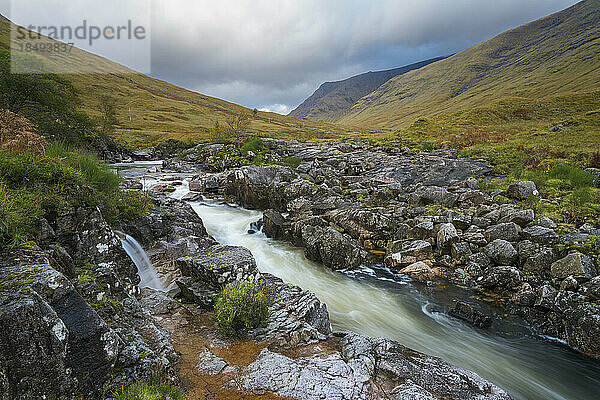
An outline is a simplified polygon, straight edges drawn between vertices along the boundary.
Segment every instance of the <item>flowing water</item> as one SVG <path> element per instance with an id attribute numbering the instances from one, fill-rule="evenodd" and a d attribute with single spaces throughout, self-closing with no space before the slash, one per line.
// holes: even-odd
<path id="1" fill-rule="evenodd" d="M 527 337 L 510 339 L 479 331 L 444 314 L 430 311 L 429 300 L 418 292 L 409 282 L 398 282 L 377 271 L 367 269 L 350 274 L 334 272 L 306 259 L 302 250 L 281 242 L 271 240 L 260 234 L 247 234 L 249 224 L 259 219 L 262 213 L 214 203 L 192 203 L 193 208 L 203 220 L 208 232 L 221 243 L 246 247 L 252 252 L 261 271 L 271 273 L 314 293 L 327 305 L 334 330 L 350 330 L 370 336 L 390 338 L 416 350 L 440 357 L 456 365 L 473 371 L 508 391 L 515 399 L 530 400 L 600 400 L 600 362 L 586 359 L 558 345 Z"/>
<path id="2" fill-rule="evenodd" d="M 138 286 L 140 289 L 145 288 L 149 288 L 157 290 L 164 291 L 165 288 L 149 258 L 144 250 L 138 242 L 131 236 L 120 232 L 116 232 L 121 240 L 122 246 L 136 266 L 140 277 L 140 282 Z"/>

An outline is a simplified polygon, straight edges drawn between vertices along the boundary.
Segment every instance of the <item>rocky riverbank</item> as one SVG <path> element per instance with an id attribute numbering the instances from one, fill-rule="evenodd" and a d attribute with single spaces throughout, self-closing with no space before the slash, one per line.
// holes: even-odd
<path id="1" fill-rule="evenodd" d="M 37 241 L 1 257 L 0 328 L 1 399 L 30 399 L 46 397 L 70 399 L 73 395 L 99 399 L 109 395 L 112 389 L 157 377 L 185 385 L 196 397 L 231 398 L 365 399 L 384 398 L 420 399 L 424 398 L 509 399 L 505 392 L 472 373 L 453 366 L 437 358 L 418 353 L 389 340 L 368 338 L 352 333 L 332 333 L 326 306 L 312 294 L 270 275 L 260 273 L 251 254 L 244 248 L 220 245 L 206 233 L 202 221 L 187 203 L 155 194 L 153 208 L 146 216 L 119 228 L 135 237 L 147 250 L 159 273 L 171 287 L 167 293 L 140 288 L 135 266 L 121 247 L 119 238 L 103 219 L 98 209 L 84 204 L 60 217 L 52 225 L 42 219 Z M 234 342 L 220 335 L 211 316 L 212 298 L 224 283 L 245 279 L 260 279 L 268 283 L 276 294 L 268 326 L 249 333 L 245 340 Z"/>
<path id="2" fill-rule="evenodd" d="M 193 163 L 214 172 L 197 176 L 190 184 L 190 189 L 198 194 L 220 195 L 247 208 L 265 210 L 263 220 L 258 222 L 267 236 L 288 241 L 305 249 L 307 257 L 334 269 L 348 269 L 366 265 L 382 265 L 423 282 L 447 282 L 472 289 L 481 301 L 459 301 L 449 305 L 451 314 L 481 328 L 497 327 L 508 321 L 524 326 L 536 335 L 554 337 L 589 356 L 600 357 L 600 280 L 598 262 L 600 228 L 588 222 L 561 235 L 556 232 L 557 224 L 549 218 L 538 218 L 526 201 L 540 196 L 534 183 L 527 181 L 515 183 L 506 190 L 487 192 L 480 189 L 478 180 L 490 177 L 491 169 L 485 162 L 455 158 L 452 152 L 438 153 L 412 153 L 406 148 L 379 148 L 364 144 L 310 144 L 263 139 L 263 143 L 269 150 L 267 159 L 283 164 L 290 156 L 298 160 L 297 168 L 278 165 L 256 166 L 239 166 L 244 160 L 222 144 L 189 149 L 175 164 Z"/>

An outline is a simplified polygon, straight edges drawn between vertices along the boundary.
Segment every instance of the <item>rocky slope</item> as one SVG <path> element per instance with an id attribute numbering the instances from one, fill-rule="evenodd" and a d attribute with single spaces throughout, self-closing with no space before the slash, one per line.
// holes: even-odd
<path id="1" fill-rule="evenodd" d="M 305 144 L 272 140 L 263 140 L 271 150 L 271 160 L 282 160 L 291 155 L 304 161 L 295 169 L 276 165 L 239 167 L 220 173 L 200 176 L 191 182 L 190 188 L 199 192 L 219 194 L 245 207 L 265 210 L 262 229 L 268 236 L 289 241 L 305 249 L 307 257 L 334 269 L 356 268 L 362 265 L 385 266 L 418 280 L 450 283 L 470 287 L 481 301 L 462 301 L 451 305 L 451 313 L 480 327 L 497 329 L 507 320 L 526 326 L 534 334 L 562 339 L 572 347 L 590 356 L 600 356 L 600 323 L 598 254 L 600 229 L 587 223 L 561 236 L 555 230 L 556 224 L 548 218 L 537 218 L 534 211 L 526 207 L 526 199 L 539 195 L 533 182 L 519 182 L 505 191 L 485 192 L 479 189 L 477 178 L 489 175 L 490 169 L 484 162 L 454 158 L 451 153 L 412 153 L 404 148 L 378 148 L 363 144 Z M 200 158 L 198 162 L 213 165 L 235 165 L 236 159 L 229 159 L 226 151 L 213 155 L 211 146 L 188 153 L 188 159 Z M 484 306 L 491 300 L 496 309 Z"/>
<path id="2" fill-rule="evenodd" d="M 361 98 L 376 90 L 380 86 L 390 79 L 416 69 L 418 69 L 437 61 L 444 59 L 446 57 L 438 57 L 429 60 L 423 61 L 402 67 L 383 71 L 370 72 L 354 76 L 340 81 L 323 83 L 314 93 L 295 109 L 288 114 L 291 116 L 310 120 L 326 122 L 334 122 L 338 120 L 349 111 L 352 106 Z"/>

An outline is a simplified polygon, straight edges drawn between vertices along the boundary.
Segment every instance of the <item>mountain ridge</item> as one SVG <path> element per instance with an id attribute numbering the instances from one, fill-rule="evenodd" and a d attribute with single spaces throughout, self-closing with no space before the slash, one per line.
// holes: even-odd
<path id="1" fill-rule="evenodd" d="M 445 59 L 447 57 L 437 57 L 393 69 L 377 71 L 371 71 L 353 76 L 342 80 L 322 83 L 317 90 L 302 103 L 287 115 L 305 119 L 326 122 L 334 122 L 341 118 L 352 106 L 356 101 L 375 90 L 390 79 L 397 76 L 425 66 L 431 63 Z"/>
<path id="2" fill-rule="evenodd" d="M 506 97 L 536 97 L 591 90 L 600 87 L 600 0 L 584 0 L 564 10 L 502 33 L 487 41 L 471 47 L 441 61 L 390 79 L 374 91 L 358 100 L 349 112 L 337 121 L 343 124 L 384 129 L 395 129 L 405 127 L 417 119 L 484 105 Z"/>

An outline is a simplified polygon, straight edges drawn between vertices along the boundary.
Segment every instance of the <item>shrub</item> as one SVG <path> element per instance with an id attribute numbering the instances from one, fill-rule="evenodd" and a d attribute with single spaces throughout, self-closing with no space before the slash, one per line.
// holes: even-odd
<path id="1" fill-rule="evenodd" d="M 255 137 L 246 141 L 242 146 L 240 150 L 242 154 L 246 155 L 249 151 L 256 153 L 262 150 L 262 143 L 260 138 L 256 137 Z"/>
<path id="2" fill-rule="evenodd" d="M 423 141 L 425 142 L 422 142 L 421 147 L 422 151 L 426 152 L 430 152 L 435 150 L 435 143 L 427 141 Z"/>
<path id="3" fill-rule="evenodd" d="M 260 282 L 244 281 L 231 283 L 224 287 L 221 293 L 215 303 L 215 317 L 221 332 L 231 337 L 236 337 L 242 335 L 248 330 L 266 326 L 269 316 L 269 307 L 272 301 L 272 297 L 266 285 Z"/>
<path id="4" fill-rule="evenodd" d="M 296 168 L 302 163 L 302 160 L 300 158 L 292 156 L 289 156 L 291 157 L 287 157 L 284 161 L 284 164 L 290 167 L 295 169 Z"/>
<path id="5" fill-rule="evenodd" d="M 186 400 L 187 398 L 183 390 L 177 387 L 166 384 L 155 384 L 149 385 L 141 383 L 136 383 L 129 386 L 114 391 L 109 398 L 113 400 Z"/>

